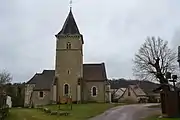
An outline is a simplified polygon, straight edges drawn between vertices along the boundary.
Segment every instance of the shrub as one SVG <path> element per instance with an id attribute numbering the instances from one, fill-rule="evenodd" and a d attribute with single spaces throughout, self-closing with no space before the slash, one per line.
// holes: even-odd
<path id="1" fill-rule="evenodd" d="M 1 108 L 0 109 L 0 120 L 4 120 L 8 115 L 9 111 L 9 107 L 6 105 Z"/>
<path id="2" fill-rule="evenodd" d="M 130 104 L 139 103 L 137 101 L 129 99 L 124 99 L 119 101 L 120 102 Z"/>
<path id="3" fill-rule="evenodd" d="M 6 105 L 6 100 L 7 96 L 2 94 L 0 96 L 0 120 L 4 120 L 7 115 L 8 115 L 9 111 L 9 107 L 10 106 Z"/>
<path id="4" fill-rule="evenodd" d="M 47 113 L 51 113 L 51 110 L 47 108 L 44 108 L 44 112 Z"/>

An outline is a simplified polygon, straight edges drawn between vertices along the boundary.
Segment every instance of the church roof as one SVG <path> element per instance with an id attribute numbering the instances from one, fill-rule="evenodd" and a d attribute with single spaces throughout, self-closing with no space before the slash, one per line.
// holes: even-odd
<path id="1" fill-rule="evenodd" d="M 104 63 L 100 63 L 102 64 L 84 64 L 83 67 L 83 79 L 87 81 L 92 81 L 90 80 L 96 81 L 94 80 L 98 81 L 101 80 L 99 81 L 103 80 L 107 80 L 106 72 Z"/>
<path id="2" fill-rule="evenodd" d="M 72 12 L 71 8 L 70 11 L 67 17 L 63 26 L 61 30 L 56 36 L 62 35 L 66 35 L 71 34 L 71 35 L 76 34 L 80 34 L 79 30 L 77 26 L 76 22 L 72 13 Z"/>
<path id="3" fill-rule="evenodd" d="M 54 79 L 55 73 L 55 71 L 53 70 L 45 70 L 41 73 L 37 73 L 26 83 L 29 84 L 35 84 L 35 86 L 34 90 L 50 90 L 51 87 Z"/>
<path id="4" fill-rule="evenodd" d="M 54 83 L 55 77 L 55 70 L 45 70 L 41 73 L 37 73 L 25 84 L 35 84 L 35 86 L 34 90 L 50 90 L 51 87 Z M 91 82 L 95 81 L 93 82 L 99 81 L 103 81 L 107 80 L 106 72 L 104 63 L 99 63 L 101 64 L 83 64 L 83 79 L 87 81 L 93 81 Z"/>
<path id="5" fill-rule="evenodd" d="M 135 95 L 138 96 L 146 96 L 146 93 L 138 86 L 140 85 L 129 85 L 129 88 L 131 88 Z"/>
<path id="6" fill-rule="evenodd" d="M 158 84 L 150 81 L 144 80 L 146 81 L 134 80 L 130 80 L 120 79 L 118 80 L 109 80 L 111 87 L 111 89 L 114 89 L 127 88 L 132 85 L 137 85 L 137 83 L 139 87 L 147 94 L 154 94 L 153 91 L 153 90 L 161 85 Z"/>

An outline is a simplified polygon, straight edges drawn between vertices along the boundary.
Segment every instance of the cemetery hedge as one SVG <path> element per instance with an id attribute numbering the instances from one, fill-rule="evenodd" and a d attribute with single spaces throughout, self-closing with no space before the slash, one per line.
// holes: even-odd
<path id="1" fill-rule="evenodd" d="M 6 104 L 6 95 L 1 94 L 0 97 L 0 120 L 4 120 L 7 116 L 9 112 L 9 108 Z"/>
<path id="2" fill-rule="evenodd" d="M 6 94 L 10 96 L 12 101 L 12 106 L 15 107 L 23 107 L 24 105 L 24 90 L 25 84 L 24 83 L 20 84 L 22 83 L 17 83 L 13 84 L 9 83 L 10 84 L 6 84 L 4 87 L 5 92 L 6 90 Z"/>

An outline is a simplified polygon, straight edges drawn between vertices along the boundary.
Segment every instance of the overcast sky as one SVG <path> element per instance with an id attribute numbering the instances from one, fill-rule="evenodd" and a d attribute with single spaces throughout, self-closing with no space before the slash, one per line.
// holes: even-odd
<path id="1" fill-rule="evenodd" d="M 169 41 L 170 45 L 173 49 L 177 49 L 177 45 L 180 45 L 180 0 L 73 0 L 73 13 L 79 28 L 84 37 L 84 62 L 105 62 L 107 73 L 109 78 L 133 78 L 132 71 L 132 60 L 139 47 L 143 43 L 147 36 L 159 36 L 163 39 Z M 69 0 L 0 0 L 0 69 L 5 69 L 12 73 L 15 82 L 21 82 L 29 80 L 36 72 L 42 72 L 43 69 L 54 69 L 55 59 L 55 45 L 56 41 L 54 35 L 59 32 L 66 18 L 69 11 Z"/>

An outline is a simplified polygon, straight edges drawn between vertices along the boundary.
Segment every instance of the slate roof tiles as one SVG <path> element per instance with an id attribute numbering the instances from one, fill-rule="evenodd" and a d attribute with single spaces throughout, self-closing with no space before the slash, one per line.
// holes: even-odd
<path id="1" fill-rule="evenodd" d="M 54 82 L 55 76 L 55 70 L 45 70 L 41 73 L 37 73 L 26 83 L 29 84 L 35 84 L 35 86 L 34 90 L 50 90 L 50 89 Z M 100 80 L 103 81 L 107 80 L 106 72 L 104 63 L 100 63 L 102 64 L 83 64 L 83 77 L 84 75 L 83 79 L 88 81 L 88 80 L 92 81 L 96 81 Z"/>

